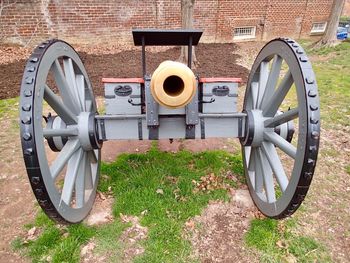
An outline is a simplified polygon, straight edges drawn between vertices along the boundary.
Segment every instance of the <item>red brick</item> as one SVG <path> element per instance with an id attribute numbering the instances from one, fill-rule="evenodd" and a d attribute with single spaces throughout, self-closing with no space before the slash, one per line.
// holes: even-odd
<path id="1" fill-rule="evenodd" d="M 98 35 L 99 41 L 110 41 L 112 35 L 114 40 L 118 35 L 122 41 L 132 41 L 130 31 L 132 27 L 149 28 L 181 28 L 181 6 L 180 1 L 166 0 L 145 0 L 141 1 L 127 0 L 104 1 L 98 0 L 72 0 L 50 1 L 47 7 L 42 6 L 44 1 L 36 0 L 31 1 L 23 0 L 17 0 L 16 3 L 4 9 L 1 17 L 0 30 L 3 37 L 8 38 L 18 37 L 25 41 L 31 38 L 33 34 L 39 39 L 45 39 L 55 37 L 59 34 L 60 38 L 73 38 L 84 41 L 94 41 L 92 35 Z M 333 0 L 296 0 L 290 1 L 282 0 L 196 0 L 194 11 L 194 27 L 204 30 L 203 40 L 209 42 L 221 42 L 232 41 L 234 28 L 244 26 L 256 26 L 256 40 L 267 40 L 277 36 L 288 36 L 296 38 L 309 37 L 312 23 L 327 21 Z M 16 0 L 9 0 L 11 4 Z"/>

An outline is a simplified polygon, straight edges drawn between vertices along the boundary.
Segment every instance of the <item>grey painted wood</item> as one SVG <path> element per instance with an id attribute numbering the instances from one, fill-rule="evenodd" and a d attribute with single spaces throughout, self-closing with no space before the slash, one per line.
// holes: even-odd
<path id="1" fill-rule="evenodd" d="M 237 112 L 237 100 L 238 92 L 237 94 L 238 85 L 237 83 L 227 82 L 221 82 L 217 83 L 203 83 L 203 101 L 209 101 L 214 98 L 216 100 L 212 103 L 203 103 L 203 113 L 232 113 Z M 227 86 L 229 89 L 229 94 L 225 96 L 217 96 L 213 94 L 213 89 L 218 86 Z"/>
<path id="2" fill-rule="evenodd" d="M 183 114 L 184 116 L 185 112 L 185 107 L 174 109 L 167 108 L 161 105 L 159 105 L 159 115 L 178 115 Z"/>
<path id="3" fill-rule="evenodd" d="M 202 115 L 201 119 L 204 119 L 204 123 L 205 129 L 204 128 L 205 138 L 217 137 L 230 138 L 239 137 L 239 134 L 244 134 L 245 122 L 245 115 L 238 113 L 236 114 L 227 114 L 228 116 L 222 113 L 221 117 L 218 115 L 204 117 Z M 139 139 L 139 120 L 142 118 L 130 118 L 124 119 L 120 116 L 104 115 L 107 117 L 100 116 L 99 121 L 99 133 L 101 138 L 103 133 L 101 125 L 102 119 L 104 123 L 106 137 L 105 140 L 114 140 Z M 185 115 L 181 116 L 159 118 L 159 139 L 184 139 L 186 132 L 186 124 Z M 142 120 L 142 139 L 148 139 L 149 131 L 144 117 Z M 201 139 L 201 128 L 199 124 L 195 126 L 195 138 Z M 241 119 L 242 125 L 238 125 Z M 136 115 L 139 117 L 142 115 Z"/>
<path id="4" fill-rule="evenodd" d="M 140 83 L 105 83 L 105 104 L 106 114 L 141 114 L 141 106 L 134 106 L 127 101 L 131 98 L 133 103 L 137 104 L 141 103 L 141 87 Z M 132 90 L 131 94 L 127 96 L 120 96 L 116 95 L 115 90 L 118 86 L 131 86 Z"/>

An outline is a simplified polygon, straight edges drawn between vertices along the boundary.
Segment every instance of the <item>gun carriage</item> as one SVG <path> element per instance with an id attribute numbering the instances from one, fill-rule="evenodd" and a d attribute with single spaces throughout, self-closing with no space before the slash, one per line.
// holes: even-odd
<path id="1" fill-rule="evenodd" d="M 60 40 L 51 40 L 41 43 L 29 58 L 24 71 L 20 96 L 20 131 L 24 160 L 32 189 L 41 207 L 50 218 L 62 223 L 75 223 L 84 219 L 93 206 L 99 177 L 101 150 L 104 141 L 131 139 L 139 140 L 178 139 L 201 139 L 213 137 L 233 137 L 241 140 L 242 156 L 246 179 L 252 198 L 259 210 L 268 217 L 281 218 L 291 215 L 300 206 L 306 195 L 314 173 L 319 145 L 320 121 L 319 100 L 316 81 L 311 65 L 302 47 L 293 40 L 285 38 L 273 39 L 262 48 L 253 65 L 248 79 L 242 111 L 238 111 L 237 107 L 239 78 L 206 78 L 196 76 L 191 69 L 192 59 L 192 46 L 197 45 L 202 34 L 201 30 L 133 30 L 134 44 L 142 47 L 142 78 L 104 78 L 105 92 L 105 114 L 99 114 L 89 77 L 79 56 L 69 44 Z M 173 45 L 188 46 L 188 65 L 166 60 L 149 76 L 146 67 L 146 45 Z"/>

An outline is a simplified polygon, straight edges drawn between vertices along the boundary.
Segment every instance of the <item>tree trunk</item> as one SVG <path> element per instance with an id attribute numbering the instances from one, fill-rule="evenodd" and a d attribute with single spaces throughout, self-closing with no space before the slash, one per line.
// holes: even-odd
<path id="1" fill-rule="evenodd" d="M 315 47 L 333 46 L 337 44 L 337 29 L 339 24 L 339 20 L 345 3 L 345 0 L 334 0 L 332 10 L 328 20 L 327 27 L 325 32 L 322 38 L 316 43 Z"/>
<path id="2" fill-rule="evenodd" d="M 192 29 L 193 27 L 193 13 L 195 0 L 181 0 L 181 16 L 182 28 L 185 29 Z M 188 47 L 185 46 L 181 48 L 181 52 L 180 56 L 178 60 L 179 61 L 186 64 L 188 63 Z M 192 66 L 196 66 L 197 62 L 195 53 L 195 49 L 193 46 L 192 51 Z"/>

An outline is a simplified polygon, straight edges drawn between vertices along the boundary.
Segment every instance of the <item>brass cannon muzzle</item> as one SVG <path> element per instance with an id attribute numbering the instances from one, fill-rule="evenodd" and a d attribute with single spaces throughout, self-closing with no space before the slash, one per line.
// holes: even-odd
<path id="1" fill-rule="evenodd" d="M 169 61 L 163 61 L 154 72 L 151 79 L 151 92 L 154 98 L 159 104 L 164 106 L 168 108 L 178 108 L 183 107 L 189 103 L 192 99 L 195 94 L 196 90 L 196 79 L 194 74 L 190 68 L 183 64 L 179 62 Z"/>

